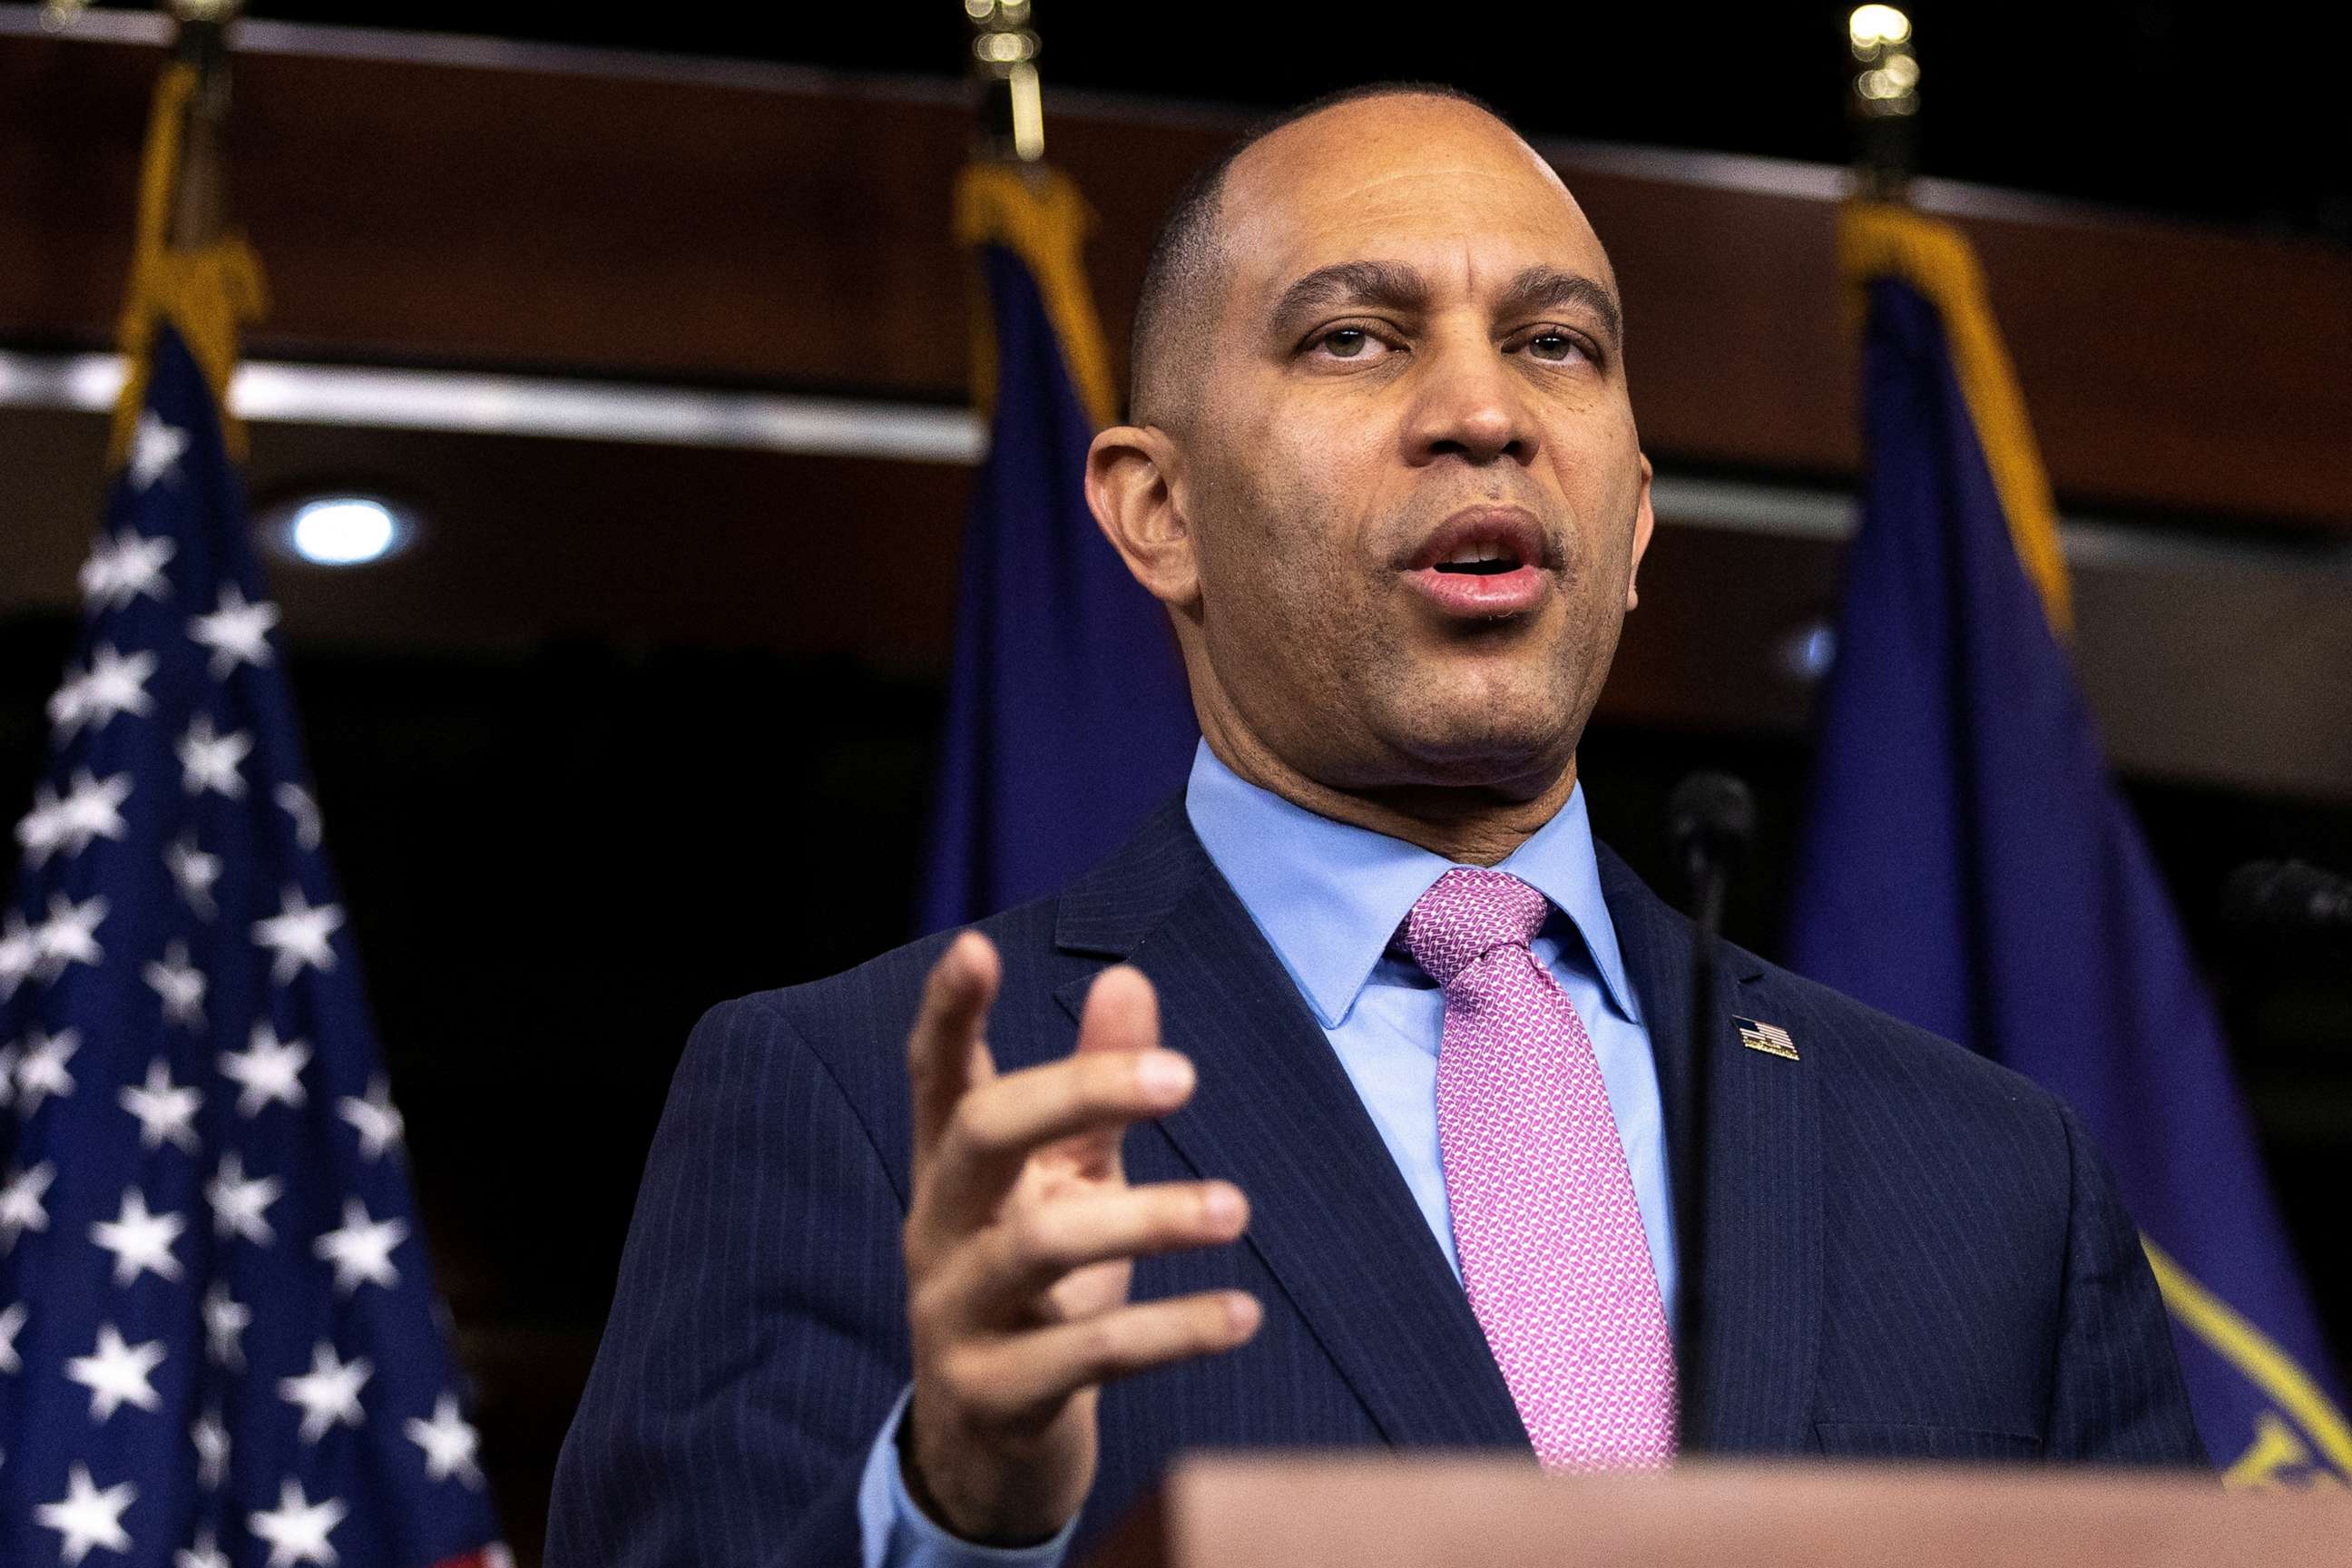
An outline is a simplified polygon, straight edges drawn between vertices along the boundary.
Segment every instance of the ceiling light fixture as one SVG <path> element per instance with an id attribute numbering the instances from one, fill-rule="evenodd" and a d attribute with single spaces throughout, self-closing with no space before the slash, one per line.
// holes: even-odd
<path id="1" fill-rule="evenodd" d="M 265 516 L 265 532 L 271 544 L 281 553 L 311 565 L 348 567 L 374 563 L 397 553 L 413 541 L 416 531 L 415 516 L 405 506 L 380 494 L 354 492 L 311 492 L 272 507 Z"/>

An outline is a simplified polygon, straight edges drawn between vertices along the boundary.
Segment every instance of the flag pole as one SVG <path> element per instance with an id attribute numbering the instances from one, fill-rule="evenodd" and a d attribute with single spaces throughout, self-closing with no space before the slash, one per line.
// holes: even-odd
<path id="1" fill-rule="evenodd" d="M 185 342 L 212 391 L 228 452 L 240 460 L 246 454 L 245 429 L 228 407 L 227 386 L 236 361 L 240 323 L 258 319 L 267 304 L 259 262 L 241 237 L 229 230 L 226 219 L 224 131 L 229 96 L 228 33 L 243 0 L 173 0 L 170 8 L 178 24 L 170 60 L 158 79 L 142 158 L 131 279 L 117 331 L 126 374 L 116 411 L 109 461 L 119 465 L 127 456 L 146 391 L 155 329 L 168 321 Z"/>
<path id="2" fill-rule="evenodd" d="M 173 50 L 173 60 L 194 68 L 194 85 L 185 104 L 181 156 L 171 198 L 170 244 L 176 249 L 194 250 L 220 241 L 226 220 L 226 164 L 221 143 L 230 94 L 227 28 L 241 8 L 241 0 L 173 0 L 170 7 L 178 23 Z"/>
<path id="3" fill-rule="evenodd" d="M 981 89 L 978 155 L 993 162 L 1037 165 L 1045 156 L 1041 84 L 1035 62 L 1041 43 L 1033 24 L 1033 0 L 962 0 L 964 11 L 974 27 L 972 74 Z"/>
<path id="4" fill-rule="evenodd" d="M 1847 280 L 1851 321 L 1862 331 L 1870 280 L 1887 276 L 1903 278 L 1937 306 L 2019 556 L 2042 597 L 2052 629 L 2063 640 L 2073 632 L 2073 592 L 2058 540 L 2055 507 L 2012 366 L 1994 321 L 1983 272 L 1964 235 L 1951 225 L 1919 212 L 1910 199 L 1916 166 L 1920 71 L 1912 24 L 1905 13 L 1890 5 L 1855 6 L 1848 17 L 1849 71 L 1848 110 L 1856 132 L 1855 190 L 1839 221 L 1840 270 Z"/>
<path id="5" fill-rule="evenodd" d="M 1853 8 L 1847 21 L 1849 68 L 1847 110 L 1855 135 L 1857 195 L 1864 200 L 1900 205 L 1906 203 L 1908 188 L 1916 172 L 1919 70 L 1911 22 L 1905 12 L 1890 5 L 1870 4 Z"/>
<path id="6" fill-rule="evenodd" d="M 955 196 L 957 239 L 967 248 L 1000 244 L 1020 255 L 1040 291 L 1082 404 L 1097 428 L 1115 422 L 1118 404 L 1107 342 L 1084 274 L 1080 250 L 1095 217 L 1073 183 L 1044 163 L 1045 141 L 1034 0 L 961 0 L 972 27 L 972 76 L 981 92 L 973 158 L 960 176 Z M 997 345 L 988 301 L 975 277 L 971 365 L 973 403 L 985 417 L 993 408 L 996 391 Z"/>

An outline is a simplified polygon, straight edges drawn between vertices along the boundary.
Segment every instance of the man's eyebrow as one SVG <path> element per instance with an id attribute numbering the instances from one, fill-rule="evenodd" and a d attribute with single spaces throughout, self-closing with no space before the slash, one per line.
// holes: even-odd
<path id="1" fill-rule="evenodd" d="M 1590 277 L 1540 265 L 1523 269 L 1507 288 L 1498 304 L 1497 314 L 1508 316 L 1522 315 L 1570 305 L 1582 305 L 1601 318 L 1612 347 L 1622 347 L 1622 331 L 1620 307 L 1611 288 Z"/>
<path id="2" fill-rule="evenodd" d="M 1290 284 L 1277 300 L 1270 319 L 1284 327 L 1297 317 L 1344 304 L 1412 311 L 1427 309 L 1430 288 L 1416 268 L 1399 263 L 1364 260 L 1334 264 L 1309 272 Z M 1579 304 L 1599 316 L 1612 347 L 1622 346 L 1622 315 L 1613 291 L 1605 284 L 1584 275 L 1538 264 L 1517 273 L 1497 303 L 1498 315 L 1514 316 Z"/>
<path id="3" fill-rule="evenodd" d="M 1303 275 L 1286 289 L 1276 302 L 1270 318 L 1278 327 L 1288 323 L 1299 316 L 1344 303 L 1415 312 L 1426 308 L 1431 293 L 1425 281 L 1415 268 L 1399 263 L 1362 260 L 1329 265 Z"/>

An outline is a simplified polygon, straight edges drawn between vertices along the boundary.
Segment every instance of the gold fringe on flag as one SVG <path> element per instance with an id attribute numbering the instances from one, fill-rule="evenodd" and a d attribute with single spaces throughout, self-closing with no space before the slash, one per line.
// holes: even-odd
<path id="1" fill-rule="evenodd" d="M 1968 406 L 2021 563 L 2040 593 L 2052 630 L 2065 638 L 2073 628 L 2071 586 L 2058 539 L 2055 506 L 2012 368 L 1990 309 L 1981 268 L 1966 237 L 1953 226 L 1907 209 L 1882 204 L 1854 203 L 1841 213 L 1838 241 L 1841 271 L 1853 293 L 1858 322 L 1867 283 L 1883 276 L 1905 281 L 1927 298 L 1942 318 L 1958 385 Z"/>
<path id="2" fill-rule="evenodd" d="M 1080 250 L 1094 216 L 1071 180 L 1044 166 L 982 163 L 965 167 L 955 194 L 955 230 L 958 242 L 968 248 L 999 243 L 1019 256 L 1036 283 L 1079 399 L 1098 429 L 1115 422 L 1118 407 L 1105 338 L 1085 279 Z M 993 410 L 997 359 L 992 314 L 984 297 L 975 300 L 972 320 L 972 390 L 975 403 L 984 416 Z"/>
<path id="3" fill-rule="evenodd" d="M 259 320 L 267 306 L 266 288 L 258 260 L 241 237 L 232 236 L 194 247 L 174 247 L 168 241 L 168 227 L 181 168 L 184 128 L 188 105 L 199 84 L 195 66 L 177 62 L 166 68 L 158 82 L 143 154 L 131 283 L 117 332 L 127 374 L 115 411 L 109 466 L 126 461 L 151 372 L 154 331 L 165 321 L 177 330 L 211 388 L 227 450 L 241 460 L 247 452 L 244 427 L 228 408 L 227 388 L 236 361 L 240 322 Z"/>

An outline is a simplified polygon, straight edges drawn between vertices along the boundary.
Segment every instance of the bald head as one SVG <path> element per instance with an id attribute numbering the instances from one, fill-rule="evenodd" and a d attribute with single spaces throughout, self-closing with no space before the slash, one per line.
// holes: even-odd
<path id="1" fill-rule="evenodd" d="M 1237 216 L 1244 224 L 1255 204 L 1286 200 L 1295 181 L 1340 143 L 1358 154 L 1387 142 L 1401 155 L 1427 147 L 1432 132 L 1477 144 L 1551 184 L 1571 209 L 1575 205 L 1548 165 L 1490 106 L 1471 95 L 1441 84 L 1394 82 L 1358 87 L 1329 95 L 1253 128 L 1189 182 L 1165 218 L 1148 258 L 1130 342 L 1130 418 L 1173 429 L 1195 404 L 1210 333 L 1223 300 L 1225 268 Z"/>

